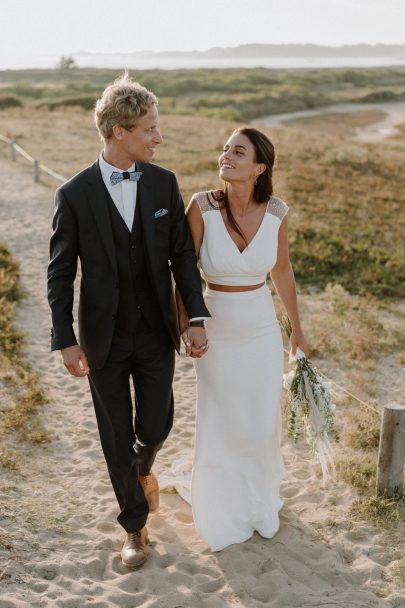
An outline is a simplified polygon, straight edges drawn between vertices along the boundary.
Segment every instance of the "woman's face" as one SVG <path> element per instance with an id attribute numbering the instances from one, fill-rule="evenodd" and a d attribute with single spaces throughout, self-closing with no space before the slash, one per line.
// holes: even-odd
<path id="1" fill-rule="evenodd" d="M 220 178 L 227 182 L 255 182 L 259 174 L 264 170 L 265 166 L 261 163 L 255 162 L 255 150 L 253 145 L 247 136 L 241 133 L 234 133 L 228 140 L 225 145 L 222 153 L 219 158 L 219 174 Z"/>

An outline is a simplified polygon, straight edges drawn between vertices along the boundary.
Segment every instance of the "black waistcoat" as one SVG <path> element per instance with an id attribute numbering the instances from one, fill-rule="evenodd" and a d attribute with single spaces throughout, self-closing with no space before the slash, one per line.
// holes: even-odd
<path id="1" fill-rule="evenodd" d="M 137 202 L 132 230 L 130 231 L 115 205 L 108 192 L 106 191 L 117 260 L 118 274 L 119 303 L 117 312 L 116 327 L 131 332 L 135 330 L 138 323 L 142 317 L 153 327 L 163 325 L 163 320 L 157 299 L 150 281 L 146 265 L 143 243 L 143 238 L 140 217 L 140 207 Z"/>

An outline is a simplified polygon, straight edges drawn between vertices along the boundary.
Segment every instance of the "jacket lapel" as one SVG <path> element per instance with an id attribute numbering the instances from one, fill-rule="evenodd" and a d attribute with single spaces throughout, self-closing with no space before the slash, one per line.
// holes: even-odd
<path id="1" fill-rule="evenodd" d="M 87 197 L 94 216 L 95 221 L 99 231 L 101 239 L 103 243 L 115 273 L 117 276 L 117 265 L 115 248 L 110 218 L 108 208 L 107 197 L 104 184 L 99 167 L 98 159 L 90 169 L 88 180 L 86 185 L 87 193 Z"/>

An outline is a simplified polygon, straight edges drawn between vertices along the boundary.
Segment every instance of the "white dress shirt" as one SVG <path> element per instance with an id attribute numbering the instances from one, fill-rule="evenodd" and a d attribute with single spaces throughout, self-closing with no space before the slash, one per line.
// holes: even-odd
<path id="1" fill-rule="evenodd" d="M 110 178 L 113 171 L 123 173 L 123 170 L 112 165 L 105 161 L 102 154 L 99 155 L 99 166 L 103 180 L 112 199 L 116 207 L 126 224 L 131 232 L 133 223 L 135 211 L 137 192 L 137 181 L 132 181 L 129 179 L 125 179 L 113 186 L 111 184 Z M 133 165 L 125 171 L 131 172 L 135 170 L 135 162 Z"/>

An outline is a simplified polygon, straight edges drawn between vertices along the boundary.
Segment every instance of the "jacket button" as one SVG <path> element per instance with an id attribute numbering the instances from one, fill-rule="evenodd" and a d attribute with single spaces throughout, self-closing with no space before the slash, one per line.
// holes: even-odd
<path id="1" fill-rule="evenodd" d="M 119 286 L 119 284 L 118 281 L 115 285 L 115 289 L 116 287 L 118 290 Z"/>
<path id="2" fill-rule="evenodd" d="M 114 313 L 112 316 L 113 321 L 114 320 L 116 320 L 116 316 Z"/>
<path id="3" fill-rule="evenodd" d="M 137 309 L 140 310 L 141 308 L 141 306 L 139 305 L 137 305 Z"/>

